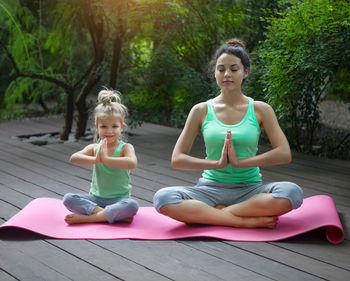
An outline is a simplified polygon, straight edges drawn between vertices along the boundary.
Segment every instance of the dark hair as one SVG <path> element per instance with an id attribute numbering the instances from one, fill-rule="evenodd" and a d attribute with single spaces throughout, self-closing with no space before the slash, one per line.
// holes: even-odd
<path id="1" fill-rule="evenodd" d="M 245 45 L 243 41 L 239 39 L 235 38 L 233 38 L 228 41 L 217 50 L 212 60 L 211 59 L 210 68 L 210 69 L 212 73 L 215 69 L 216 63 L 218 58 L 224 53 L 233 55 L 241 59 L 242 65 L 243 63 L 244 70 L 249 70 L 251 61 L 250 62 L 250 57 L 246 50 L 245 49 Z"/>

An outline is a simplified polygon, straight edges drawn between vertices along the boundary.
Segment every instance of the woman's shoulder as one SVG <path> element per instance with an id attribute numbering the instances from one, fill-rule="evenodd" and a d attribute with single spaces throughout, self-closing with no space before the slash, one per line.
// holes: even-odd
<path id="1" fill-rule="evenodd" d="M 208 109 L 207 108 L 207 102 L 202 102 L 193 106 L 191 110 L 190 115 L 191 117 L 201 121 L 202 123 L 205 118 L 207 114 Z"/>
<path id="2" fill-rule="evenodd" d="M 255 101 L 254 99 L 254 107 L 255 111 L 259 111 L 261 113 L 269 112 L 273 111 L 272 107 L 267 103 L 262 101 Z"/>
<path id="3" fill-rule="evenodd" d="M 206 110 L 207 108 L 207 101 L 199 103 L 198 103 L 193 106 L 192 109 L 199 110 Z"/>
<path id="4" fill-rule="evenodd" d="M 275 118 L 275 113 L 273 109 L 268 103 L 261 101 L 254 101 L 254 111 L 257 119 L 260 125 L 264 122 L 270 120 L 272 119 L 270 118 Z"/>

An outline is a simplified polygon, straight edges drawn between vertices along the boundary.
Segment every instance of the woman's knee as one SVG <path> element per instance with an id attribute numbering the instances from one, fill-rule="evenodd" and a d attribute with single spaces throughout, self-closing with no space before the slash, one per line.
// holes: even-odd
<path id="1" fill-rule="evenodd" d="M 169 187 L 158 190 L 153 197 L 153 203 L 156 210 L 161 213 L 166 215 L 168 208 L 169 205 L 172 205 L 176 203 L 180 203 L 183 199 L 180 192 L 175 188 L 173 187 Z"/>
<path id="2" fill-rule="evenodd" d="M 302 205 L 303 199 L 303 191 L 300 186 L 292 182 L 281 182 L 280 185 L 280 192 L 282 196 L 280 196 L 287 199 L 290 201 L 292 209 L 296 209 L 300 207 Z"/>

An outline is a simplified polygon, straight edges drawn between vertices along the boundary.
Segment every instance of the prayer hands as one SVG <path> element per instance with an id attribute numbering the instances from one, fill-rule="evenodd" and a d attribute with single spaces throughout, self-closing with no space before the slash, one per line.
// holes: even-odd
<path id="1" fill-rule="evenodd" d="M 232 138 L 231 133 L 231 131 L 227 131 L 226 139 L 229 139 L 230 141 L 228 145 L 228 159 L 230 164 L 234 167 L 238 167 L 239 165 L 239 159 L 238 159 L 236 151 L 234 147 Z"/>
<path id="2" fill-rule="evenodd" d="M 219 169 L 223 168 L 227 166 L 229 162 L 228 152 L 229 144 L 231 143 L 231 139 L 229 137 L 228 133 L 227 133 L 224 144 L 222 151 L 221 157 L 218 162 L 218 167 Z"/>
<path id="3" fill-rule="evenodd" d="M 103 139 L 99 149 L 96 155 L 96 164 L 103 162 L 104 159 L 107 155 L 108 157 L 108 150 L 107 143 L 107 139 Z"/>
<path id="4" fill-rule="evenodd" d="M 223 168 L 227 166 L 229 164 L 234 167 L 238 167 L 239 163 L 239 159 L 237 158 L 237 154 L 235 149 L 233 143 L 231 132 L 232 131 L 227 131 L 227 132 L 224 144 L 222 151 L 221 157 L 218 162 L 218 169 Z"/>

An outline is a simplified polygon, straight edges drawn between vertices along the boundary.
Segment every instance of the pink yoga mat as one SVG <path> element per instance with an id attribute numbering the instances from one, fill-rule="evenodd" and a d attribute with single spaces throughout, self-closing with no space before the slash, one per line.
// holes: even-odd
<path id="1" fill-rule="evenodd" d="M 0 238 L 1 236 L 1 229 L 5 229 L 11 227 L 28 230 L 49 237 L 63 239 L 130 239 L 161 240 L 196 237 L 208 237 L 236 241 L 277 241 L 310 231 L 318 228 L 325 227 L 326 236 L 329 242 L 336 244 L 344 241 L 344 232 L 333 200 L 330 196 L 319 195 L 304 199 L 303 205 L 298 209 L 281 216 L 275 229 L 251 229 L 201 225 L 193 225 L 189 226 L 157 213 L 153 207 L 141 207 L 131 224 L 109 224 L 101 223 L 78 225 L 67 225 L 64 220 L 65 215 L 69 213 L 60 200 L 51 198 L 39 198 L 32 201 L 18 213 L 0 227 Z"/>

